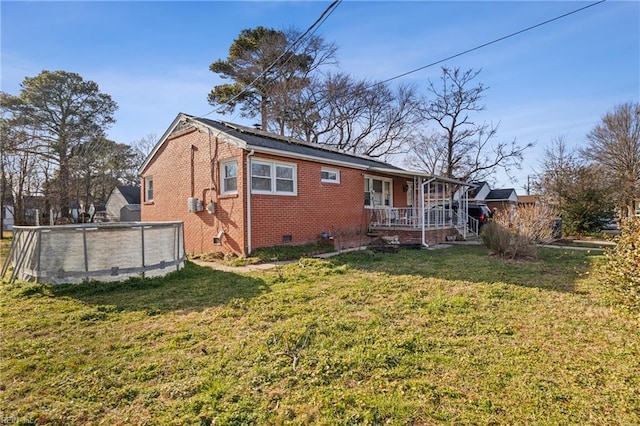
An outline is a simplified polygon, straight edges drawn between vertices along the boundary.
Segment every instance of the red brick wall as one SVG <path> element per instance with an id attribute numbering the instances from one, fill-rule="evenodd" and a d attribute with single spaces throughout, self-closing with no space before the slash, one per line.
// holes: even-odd
<path id="1" fill-rule="evenodd" d="M 211 138 L 211 152 L 209 135 L 203 132 L 186 130 L 169 139 L 158 152 L 154 159 L 143 173 L 142 183 L 144 187 L 144 177 L 152 176 L 154 183 L 154 199 L 152 203 L 143 202 L 141 214 L 142 221 L 159 221 L 178 220 L 184 222 L 186 251 L 190 254 L 217 251 L 244 252 L 245 243 L 244 232 L 243 151 L 227 143 Z M 220 181 L 219 161 L 237 157 L 238 167 L 238 195 L 219 195 Z M 216 202 L 215 216 L 205 210 L 196 213 L 187 211 L 187 199 L 192 196 L 202 200 L 205 208 L 210 201 Z M 225 232 L 221 246 L 214 245 L 213 239 L 221 230 Z M 192 146 L 196 148 L 193 152 L 193 189 L 191 181 L 191 164 Z M 213 191 L 209 190 L 210 180 Z"/>
<path id="2" fill-rule="evenodd" d="M 318 240 L 324 231 L 333 236 L 350 237 L 366 233 L 367 225 L 367 217 L 364 211 L 364 190 L 363 171 L 343 167 L 325 166 L 340 171 L 340 183 L 326 183 L 321 181 L 321 172 L 322 164 L 309 161 L 285 159 L 256 153 L 255 159 L 276 160 L 297 165 L 297 196 L 253 194 L 251 202 L 252 218 L 252 248 L 265 247 L 283 244 L 283 235 L 292 235 L 292 244 L 302 244 Z"/>
<path id="3" fill-rule="evenodd" d="M 246 195 L 243 189 L 246 176 L 245 164 L 247 152 L 221 140 L 216 143 L 216 137 L 211 137 L 211 155 L 209 150 L 210 139 L 208 134 L 195 130 L 185 130 L 169 138 L 143 173 L 142 183 L 144 187 L 144 177 L 152 176 L 154 181 L 154 200 L 150 203 L 143 202 L 141 215 L 142 221 L 159 221 L 178 220 L 184 222 L 186 251 L 190 254 L 218 251 L 245 254 L 247 249 L 246 218 Z M 276 161 L 297 165 L 297 196 L 279 195 L 251 194 L 252 249 L 283 244 L 283 236 L 291 234 L 292 244 L 297 245 L 318 240 L 324 231 L 342 241 L 366 240 L 368 216 L 364 209 L 364 171 L 350 168 L 330 165 L 324 166 L 340 171 L 340 183 L 326 183 L 321 181 L 321 163 L 257 153 L 251 158 Z M 236 195 L 219 195 L 220 181 L 219 161 L 236 157 L 238 168 L 238 191 Z M 193 197 L 203 200 L 204 208 L 211 201 L 216 202 L 216 211 L 214 216 L 205 210 L 195 213 L 187 211 L 187 198 Z M 402 188 L 407 178 L 395 178 L 393 184 L 393 205 L 401 207 L 406 205 L 406 194 Z M 221 246 L 214 245 L 213 240 L 220 230 L 225 232 Z M 212 191 L 209 190 L 211 170 L 213 163 Z M 366 173 L 384 178 L 389 176 Z M 192 167 L 192 145 L 194 149 Z M 194 184 L 192 188 L 192 168 Z"/>

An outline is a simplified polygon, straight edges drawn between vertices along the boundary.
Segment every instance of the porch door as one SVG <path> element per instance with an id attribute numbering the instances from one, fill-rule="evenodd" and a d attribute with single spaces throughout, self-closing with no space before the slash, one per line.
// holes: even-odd
<path id="1" fill-rule="evenodd" d="M 392 181 L 388 179 L 365 176 L 364 183 L 365 206 L 372 207 L 389 207 L 393 206 L 392 197 Z"/>

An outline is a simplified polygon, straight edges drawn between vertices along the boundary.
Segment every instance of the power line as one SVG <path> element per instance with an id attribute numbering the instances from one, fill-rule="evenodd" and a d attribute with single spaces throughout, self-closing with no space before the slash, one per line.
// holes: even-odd
<path id="1" fill-rule="evenodd" d="M 288 53 L 295 53 L 297 48 L 296 45 L 302 41 L 310 32 L 314 31 L 332 14 L 336 7 L 340 4 L 342 0 L 334 0 L 322 13 L 311 26 L 308 27 L 306 31 L 302 34 L 288 47 L 250 83 L 247 85 L 239 92 L 228 101 L 225 103 L 230 103 L 239 98 L 250 87 L 254 86 L 255 83 L 277 65 L 280 60 Z M 213 113 L 221 110 L 215 109 L 208 113 L 196 118 L 202 118 Z M 291 58 L 290 56 L 283 65 L 287 63 Z"/>
<path id="2" fill-rule="evenodd" d="M 607 0 L 601 0 L 588 5 L 534 25 L 488 42 L 469 49 L 423 66 L 387 79 L 373 84 L 367 87 L 367 89 L 378 85 L 384 84 L 422 70 L 477 50 L 499 42 L 523 33 L 574 14 L 605 2 Z"/>

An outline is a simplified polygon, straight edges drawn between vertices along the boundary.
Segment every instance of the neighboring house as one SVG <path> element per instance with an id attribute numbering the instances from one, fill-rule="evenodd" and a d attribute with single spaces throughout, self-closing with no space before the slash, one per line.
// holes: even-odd
<path id="1" fill-rule="evenodd" d="M 503 211 L 509 211 L 516 208 L 518 205 L 518 196 L 514 188 L 509 188 L 507 189 L 494 189 L 489 192 L 485 197 L 484 201 L 490 209 L 494 210 Z"/>
<path id="2" fill-rule="evenodd" d="M 501 211 L 510 210 L 517 207 L 519 199 L 514 188 L 503 189 L 491 189 L 488 183 L 483 181 L 484 182 L 474 182 L 475 187 L 469 193 L 469 200 L 475 202 L 485 204 L 493 211 Z"/>
<path id="3" fill-rule="evenodd" d="M 486 196 L 490 193 L 491 189 L 488 183 L 484 181 L 480 181 L 478 182 L 474 182 L 475 187 L 470 190 L 468 195 L 470 200 L 477 203 L 484 203 Z"/>
<path id="4" fill-rule="evenodd" d="M 126 222 L 133 222 L 141 220 L 141 209 L 140 205 L 141 195 L 141 190 L 140 186 L 116 186 L 112 191 L 107 200 L 105 208 L 107 221 Z"/>
<path id="5" fill-rule="evenodd" d="M 408 171 L 368 157 L 355 155 L 237 125 L 179 114 L 138 170 L 142 180 L 141 221 L 183 221 L 185 230 L 185 245 L 188 253 L 201 253 L 213 251 L 232 252 L 246 255 L 256 248 L 289 244 L 303 244 L 324 238 L 331 239 L 338 249 L 369 242 L 371 235 L 398 235 L 401 242 L 436 243 L 458 232 L 466 235 L 466 217 L 460 213 L 445 215 L 441 208 L 425 216 L 426 209 L 444 205 L 456 191 L 463 194 L 470 188 L 470 184 Z"/>

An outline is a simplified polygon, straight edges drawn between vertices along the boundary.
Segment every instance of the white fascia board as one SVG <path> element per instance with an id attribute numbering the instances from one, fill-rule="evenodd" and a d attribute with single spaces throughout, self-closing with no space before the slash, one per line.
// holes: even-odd
<path id="1" fill-rule="evenodd" d="M 155 155 L 159 149 L 164 143 L 167 138 L 184 117 L 184 113 L 179 113 L 165 132 L 147 156 L 141 165 L 137 170 L 138 176 L 142 176 L 143 171 L 145 170 L 148 165 L 150 161 Z"/>
<path id="2" fill-rule="evenodd" d="M 317 163 L 348 167 L 353 169 L 366 170 L 370 168 L 368 167 L 348 162 L 326 159 L 308 155 L 288 152 L 274 149 L 255 146 L 251 145 L 247 145 L 246 149 L 250 150 L 253 149 L 257 153 L 269 154 L 287 158 L 306 160 Z"/>
<path id="3" fill-rule="evenodd" d="M 438 181 L 442 182 L 455 184 L 471 188 L 473 187 L 477 187 L 478 185 L 470 182 L 466 182 L 456 179 L 439 176 L 435 176 L 427 173 L 418 171 L 402 170 L 394 169 L 374 168 L 370 168 L 370 170 L 374 170 L 380 172 L 410 177 L 418 177 L 423 178 L 429 180 Z"/>
<path id="4" fill-rule="evenodd" d="M 211 132 L 212 136 L 216 137 L 237 147 L 243 149 L 247 149 L 247 144 L 242 140 L 230 135 L 223 131 L 210 127 L 203 123 L 196 121 L 193 117 L 180 112 L 159 140 L 141 165 L 138 169 L 138 176 L 142 176 L 142 173 L 146 168 L 151 160 L 181 122 L 184 122 L 192 126 L 199 131 L 207 133 Z M 223 139 L 220 135 L 224 135 Z"/>
<path id="5" fill-rule="evenodd" d="M 409 177 L 420 176 L 420 175 L 414 172 L 406 171 L 406 170 L 386 168 L 382 167 L 370 167 L 367 169 L 371 172 L 386 174 L 389 174 L 398 176 Z"/>
<path id="6" fill-rule="evenodd" d="M 247 144 L 246 142 L 231 135 L 222 130 L 216 129 L 196 120 L 193 117 L 185 116 L 185 122 L 190 125 L 205 133 L 210 133 L 214 137 L 220 139 L 237 147 L 243 149 L 247 149 Z"/>

